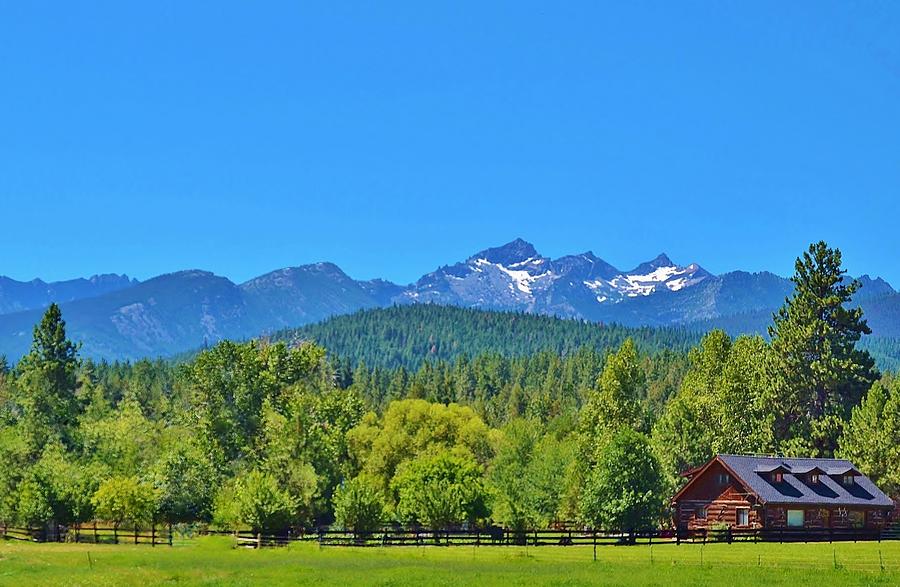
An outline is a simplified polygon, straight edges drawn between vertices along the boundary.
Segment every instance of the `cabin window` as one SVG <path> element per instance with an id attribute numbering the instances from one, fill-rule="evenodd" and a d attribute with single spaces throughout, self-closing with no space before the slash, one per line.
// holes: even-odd
<path id="1" fill-rule="evenodd" d="M 775 483 L 779 483 L 783 482 L 783 473 L 779 472 L 776 472 L 772 474 L 772 482 Z"/>
<path id="2" fill-rule="evenodd" d="M 843 475 L 842 480 L 842 481 L 845 486 L 849 486 L 854 484 L 854 476 L 852 475 Z"/>
<path id="3" fill-rule="evenodd" d="M 708 519 L 707 518 L 707 508 L 705 507 L 700 507 L 695 510 L 695 518 L 702 520 Z"/>
<path id="4" fill-rule="evenodd" d="M 749 526 L 749 508 L 745 507 L 737 507 L 736 510 L 736 526 Z"/>
<path id="5" fill-rule="evenodd" d="M 787 527 L 803 527 L 805 518 L 804 514 L 804 510 L 787 510 Z"/>
<path id="6" fill-rule="evenodd" d="M 810 482 L 811 484 L 815 484 L 819 483 L 819 474 L 815 473 L 814 473 L 810 475 Z"/>
<path id="7" fill-rule="evenodd" d="M 851 528 L 863 528 L 865 525 L 865 515 L 863 511 L 855 510 L 851 510 L 849 513 L 849 519 Z"/>
<path id="8" fill-rule="evenodd" d="M 725 485 L 729 484 L 731 479 L 729 474 L 727 473 L 719 473 L 717 477 L 718 484 L 721 485 Z"/>

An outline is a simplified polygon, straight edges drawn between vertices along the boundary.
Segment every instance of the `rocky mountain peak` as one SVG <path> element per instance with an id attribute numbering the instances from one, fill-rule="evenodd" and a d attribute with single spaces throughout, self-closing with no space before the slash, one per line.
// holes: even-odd
<path id="1" fill-rule="evenodd" d="M 658 256 L 651 260 L 640 264 L 636 268 L 629 272 L 629 274 L 634 275 L 648 274 L 662 267 L 673 267 L 677 265 L 664 253 L 660 253 Z"/>
<path id="2" fill-rule="evenodd" d="M 489 262 L 507 266 L 522 263 L 531 259 L 540 257 L 534 246 L 530 243 L 520 238 L 514 240 L 501 246 L 483 250 L 469 259 L 472 260 L 483 259 Z"/>

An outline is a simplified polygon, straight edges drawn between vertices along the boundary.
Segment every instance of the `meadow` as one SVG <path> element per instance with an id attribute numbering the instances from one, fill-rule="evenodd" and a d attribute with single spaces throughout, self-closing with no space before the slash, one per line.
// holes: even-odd
<path id="1" fill-rule="evenodd" d="M 0 585 L 149 585 L 172 584 L 195 585 L 446 585 L 652 585 L 665 586 L 694 585 L 728 585 L 732 587 L 763 585 L 817 586 L 900 585 L 900 542 L 816 544 L 672 544 L 600 547 L 595 563 L 591 547 L 484 547 L 320 548 L 314 543 L 297 544 L 287 548 L 254 550 L 236 548 L 229 537 L 211 537 L 178 542 L 172 547 L 113 545 L 0 543 Z"/>

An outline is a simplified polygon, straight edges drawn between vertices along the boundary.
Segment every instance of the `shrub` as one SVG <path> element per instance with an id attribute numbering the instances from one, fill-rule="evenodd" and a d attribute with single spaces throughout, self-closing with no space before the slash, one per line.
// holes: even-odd
<path id="1" fill-rule="evenodd" d="M 237 478 L 235 484 L 235 499 L 237 507 L 237 513 L 241 522 L 251 527 L 254 532 L 272 532 L 285 529 L 293 520 L 293 515 L 296 510 L 296 503 L 287 492 L 281 489 L 274 477 L 269 474 L 254 470 Z"/>
<path id="2" fill-rule="evenodd" d="M 357 477 L 345 483 L 336 490 L 334 498 L 334 507 L 336 523 L 341 526 L 352 531 L 357 535 L 363 535 L 372 533 L 380 527 L 384 510 L 384 504 L 381 494 L 365 478 Z"/>
<path id="3" fill-rule="evenodd" d="M 126 522 L 136 526 L 151 522 L 156 511 L 156 496 L 152 487 L 135 477 L 115 476 L 101 483 L 91 500 L 97 517 L 111 521 L 117 525 Z"/>

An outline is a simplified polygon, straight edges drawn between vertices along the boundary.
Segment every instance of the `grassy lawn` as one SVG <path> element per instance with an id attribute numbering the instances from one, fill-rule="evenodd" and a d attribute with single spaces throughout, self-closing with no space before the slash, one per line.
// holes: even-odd
<path id="1" fill-rule="evenodd" d="M 607 546 L 598 548 L 598 562 L 593 562 L 591 547 L 444 547 L 368 549 L 328 548 L 321 550 L 312 543 L 259 551 L 234 548 L 230 539 L 219 537 L 183 542 L 173 547 L 0 543 L 0 585 L 154 585 L 158 584 L 271 585 L 498 585 L 726 585 L 730 587 L 765 585 L 805 586 L 900 585 L 900 542 L 820 544 L 717 544 L 701 545 Z"/>

